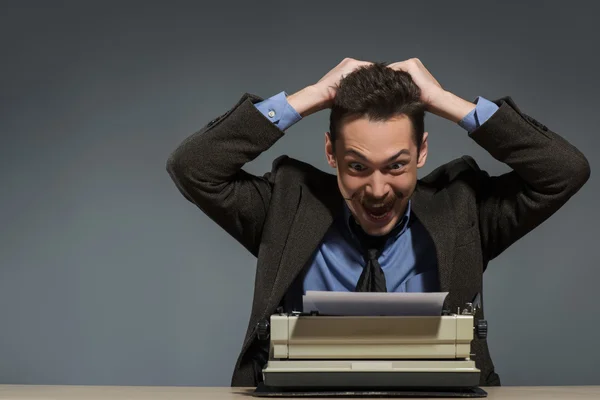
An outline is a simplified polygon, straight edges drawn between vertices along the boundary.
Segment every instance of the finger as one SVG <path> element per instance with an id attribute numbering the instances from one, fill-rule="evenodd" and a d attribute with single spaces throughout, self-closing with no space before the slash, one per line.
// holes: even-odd
<path id="1" fill-rule="evenodd" d="M 395 70 L 401 70 L 407 72 L 408 72 L 410 63 L 409 64 L 409 60 L 404 60 L 406 61 L 398 62 L 394 63 L 390 65 L 387 66 Z"/>
<path id="2" fill-rule="evenodd" d="M 358 62 L 350 68 L 350 72 L 349 70 L 346 74 L 348 74 L 355 71 L 360 68 L 374 64 L 371 62 L 364 61 L 360 61 Z"/>
<path id="3" fill-rule="evenodd" d="M 354 69 L 360 68 L 361 67 L 368 66 L 373 64 L 373 62 L 364 61 L 360 61 L 355 64 Z"/>

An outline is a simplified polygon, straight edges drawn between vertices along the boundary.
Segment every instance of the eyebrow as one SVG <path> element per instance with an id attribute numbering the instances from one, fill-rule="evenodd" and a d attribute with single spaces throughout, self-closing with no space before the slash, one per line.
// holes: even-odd
<path id="1" fill-rule="evenodd" d="M 347 150 L 346 150 L 345 154 L 348 155 L 354 155 L 368 162 L 369 162 L 368 158 L 366 156 L 359 152 L 355 150 L 351 149 Z M 409 150 L 407 149 L 403 149 L 398 152 L 392 156 L 387 159 L 386 162 L 391 162 L 395 160 L 400 156 L 404 154 L 409 155 L 410 155 Z"/>

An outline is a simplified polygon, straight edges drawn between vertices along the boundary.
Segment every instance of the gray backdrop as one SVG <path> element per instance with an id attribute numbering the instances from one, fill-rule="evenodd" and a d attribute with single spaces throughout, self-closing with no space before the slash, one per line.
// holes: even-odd
<path id="1" fill-rule="evenodd" d="M 319 79 L 345 57 L 376 61 L 397 61 L 418 56 L 444 87 L 464 98 L 512 96 L 521 109 L 559 133 L 583 151 L 591 162 L 592 179 L 562 210 L 491 263 L 484 280 L 491 353 L 504 385 L 600 384 L 598 285 L 597 220 L 598 102 L 598 30 L 592 7 L 574 2 L 525 4 L 502 1 L 450 2 L 226 2 L 204 5 L 199 2 L 3 2 L 0 11 L 0 129 L 1 133 L 0 230 L 0 383 L 131 385 L 228 385 L 249 316 L 256 259 L 177 192 L 165 169 L 167 156 L 184 138 L 230 108 L 246 90 L 265 98 L 284 90 L 290 94 Z M 275 157 L 284 153 L 328 170 L 323 150 L 329 115 L 326 110 L 298 122 L 274 147 L 246 167 L 255 174 L 267 171 Z M 493 174 L 508 170 L 475 144 L 458 125 L 429 114 L 430 154 L 421 176 L 459 155 L 469 154 Z"/>

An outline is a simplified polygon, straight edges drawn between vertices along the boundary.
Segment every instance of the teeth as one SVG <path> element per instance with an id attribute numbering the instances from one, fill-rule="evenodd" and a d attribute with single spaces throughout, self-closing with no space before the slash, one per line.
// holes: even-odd
<path id="1" fill-rule="evenodd" d="M 380 216 L 372 215 L 371 216 L 372 218 L 379 219 L 383 219 L 387 213 Z"/>

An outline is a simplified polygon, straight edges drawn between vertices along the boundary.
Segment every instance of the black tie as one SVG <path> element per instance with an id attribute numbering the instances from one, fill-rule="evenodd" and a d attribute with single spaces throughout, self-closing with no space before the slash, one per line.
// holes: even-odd
<path id="1" fill-rule="evenodd" d="M 364 255 L 366 264 L 357 283 L 355 291 L 360 292 L 387 292 L 385 276 L 381 266 L 378 261 L 378 257 L 380 256 L 383 249 L 383 244 L 380 246 L 367 248 Z"/>
<path id="2" fill-rule="evenodd" d="M 366 264 L 359 278 L 355 291 L 360 292 L 387 292 L 385 276 L 378 259 L 382 252 L 388 237 L 396 231 L 394 228 L 390 233 L 383 236 L 373 236 L 368 234 L 357 224 L 352 216 L 350 224 L 352 229 L 358 238 Z"/>

